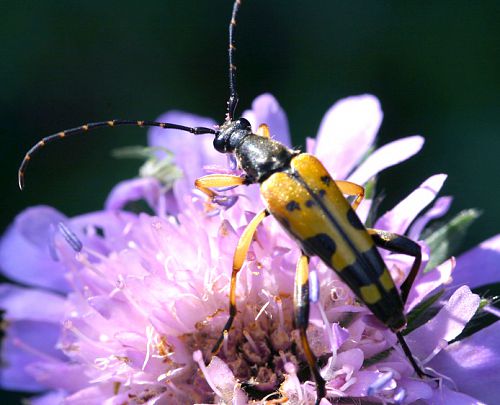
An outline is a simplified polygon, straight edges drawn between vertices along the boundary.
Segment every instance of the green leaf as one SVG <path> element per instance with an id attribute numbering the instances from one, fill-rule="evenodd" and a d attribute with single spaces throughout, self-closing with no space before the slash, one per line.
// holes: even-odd
<path id="1" fill-rule="evenodd" d="M 424 271 L 425 272 L 430 270 L 442 263 L 456 252 L 458 251 L 458 248 L 465 236 L 467 230 L 474 220 L 478 218 L 481 212 L 473 208 L 461 212 L 454 217 L 450 222 L 445 225 L 440 227 L 424 239 L 427 245 L 428 245 L 431 251 L 431 257 Z"/>
<path id="2" fill-rule="evenodd" d="M 430 296 L 423 301 L 416 305 L 413 310 L 408 313 L 407 318 L 407 322 L 408 326 L 403 332 L 404 336 L 405 335 L 416 329 L 428 321 L 435 316 L 439 309 L 439 308 L 432 306 L 440 299 L 444 292 L 444 290 L 441 290 L 436 293 Z"/>

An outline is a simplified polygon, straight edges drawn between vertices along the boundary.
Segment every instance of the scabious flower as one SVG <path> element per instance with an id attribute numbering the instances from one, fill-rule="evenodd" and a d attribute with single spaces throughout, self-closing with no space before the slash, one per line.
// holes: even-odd
<path id="1" fill-rule="evenodd" d="M 172 150 L 174 162 L 183 175 L 151 176 L 125 181 L 113 189 L 102 211 L 69 218 L 51 207 L 39 206 L 25 210 L 16 219 L 0 241 L 0 265 L 4 274 L 19 284 L 0 285 L 0 307 L 6 312 L 0 381 L 2 388 L 41 394 L 31 399 L 32 404 L 110 404 L 225 403 L 244 404 L 254 401 L 287 397 L 290 404 L 314 403 L 315 391 L 292 321 L 292 297 L 295 266 L 300 250 L 271 217 L 259 227 L 237 284 L 237 319 L 216 358 L 209 354 L 227 318 L 228 292 L 233 252 L 242 229 L 262 206 L 256 185 L 225 192 L 238 203 L 230 208 L 210 203 L 193 189 L 194 179 L 209 172 L 238 172 L 212 149 L 211 136 L 196 137 L 174 131 L 154 129 L 149 134 L 150 146 Z M 311 263 L 312 311 L 308 336 L 328 386 L 324 405 L 348 398 L 361 402 L 450 404 L 494 403 L 499 393 L 500 344 L 496 337 L 499 321 L 465 338 L 460 336 L 470 319 L 479 311 L 480 297 L 468 289 L 497 281 L 500 237 L 493 238 L 455 260 L 446 256 L 444 229 L 431 231 L 427 223 L 446 214 L 452 199 L 441 196 L 428 211 L 422 212 L 434 200 L 447 176 L 436 174 L 375 222 L 375 227 L 409 235 L 420 242 L 424 252 L 424 267 L 430 268 L 418 276 L 406 307 L 411 315 L 406 338 L 419 363 L 434 379 L 419 379 L 397 344 L 395 335 L 377 321 L 330 269 L 314 258 Z M 307 150 L 320 158 L 334 178 L 369 184 L 377 173 L 418 153 L 424 141 L 419 135 L 392 142 L 370 153 L 383 116 L 376 98 L 366 95 L 339 100 L 325 115 L 316 138 L 307 140 Z M 254 126 L 265 121 L 279 141 L 291 145 L 286 117 L 272 95 L 261 95 L 244 115 Z M 411 268 L 411 257 L 381 252 L 398 286 Z M 211 127 L 214 121 L 180 112 L 170 112 L 158 119 L 183 125 Z M 135 200 L 145 200 L 155 214 L 127 212 L 126 205 Z M 368 218 L 373 201 L 368 197 L 357 210 L 364 221 Z M 152 160 L 162 163 L 161 151 Z"/>

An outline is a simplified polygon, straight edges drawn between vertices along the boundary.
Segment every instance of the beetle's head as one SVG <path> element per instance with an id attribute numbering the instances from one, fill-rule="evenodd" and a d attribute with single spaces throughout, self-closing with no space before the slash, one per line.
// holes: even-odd
<path id="1" fill-rule="evenodd" d="M 240 118 L 234 121 L 229 120 L 224 123 L 217 132 L 213 143 L 214 147 L 218 152 L 225 153 L 233 153 L 242 140 L 247 136 L 252 134 L 251 126 L 248 120 L 244 118 Z"/>

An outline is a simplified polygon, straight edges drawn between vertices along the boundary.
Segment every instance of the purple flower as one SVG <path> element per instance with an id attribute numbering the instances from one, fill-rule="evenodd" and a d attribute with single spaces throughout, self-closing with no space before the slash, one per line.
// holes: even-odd
<path id="1" fill-rule="evenodd" d="M 0 265 L 4 274 L 21 285 L 0 285 L 0 303 L 8 325 L 2 349 L 3 367 L 0 371 L 1 388 L 39 393 L 33 404 L 212 403 L 246 404 L 251 400 L 287 397 L 290 403 L 314 403 L 315 388 L 307 373 L 298 338 L 292 327 L 292 296 L 295 265 L 300 250 L 271 217 L 259 229 L 237 283 L 238 317 L 218 356 L 206 361 L 227 317 L 228 289 L 233 252 L 240 233 L 261 205 L 257 186 L 242 187 L 225 192 L 239 201 L 229 209 L 208 202 L 192 188 L 195 178 L 212 171 L 234 172 L 224 157 L 213 150 L 211 136 L 196 137 L 169 130 L 150 130 L 150 145 L 170 149 L 183 177 L 172 183 L 151 176 L 119 183 L 111 192 L 104 211 L 68 218 L 50 207 L 38 206 L 20 213 L 0 242 Z M 311 275 L 313 302 L 308 334 L 313 350 L 322 362 L 322 374 L 327 382 L 327 396 L 321 404 L 333 403 L 338 397 L 367 398 L 388 403 L 493 403 L 499 393 L 500 345 L 495 337 L 500 327 L 499 321 L 466 338 L 454 341 L 478 310 L 481 299 L 466 286 L 471 269 L 482 269 L 477 286 L 499 281 L 494 269 L 500 258 L 500 237 L 495 237 L 457 259 L 447 258 L 432 266 L 436 249 L 426 234 L 428 222 L 447 213 L 451 198 L 441 196 L 427 212 L 422 211 L 434 200 L 447 176 L 436 174 L 376 221 L 376 227 L 418 238 L 425 254 L 423 268 L 429 263 L 432 270 L 419 274 L 406 308 L 417 312 L 437 292 L 445 292 L 433 307 L 435 315 L 416 324 L 406 338 L 420 365 L 437 380 L 415 378 L 413 369 L 397 345 L 395 335 L 377 321 L 330 269 L 313 258 Z M 317 139 L 307 139 L 307 151 L 316 154 L 335 177 L 364 184 L 383 170 L 419 152 L 424 140 L 416 135 L 387 144 L 371 153 L 383 113 L 375 97 L 364 95 L 338 101 L 324 116 Z M 288 124 L 283 110 L 271 95 L 261 95 L 244 115 L 254 126 L 266 121 L 276 138 L 290 146 Z M 406 256 L 381 252 L 398 285 L 404 280 L 413 261 Z M 179 112 L 169 112 L 159 119 L 186 125 L 212 126 L 213 121 Z M 127 202 L 144 199 L 155 212 L 155 216 L 122 211 Z M 372 203 L 368 197 L 357 210 L 366 219 Z"/>

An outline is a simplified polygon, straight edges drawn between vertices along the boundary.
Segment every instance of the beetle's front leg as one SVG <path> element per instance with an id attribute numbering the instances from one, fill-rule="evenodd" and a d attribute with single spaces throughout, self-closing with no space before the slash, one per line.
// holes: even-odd
<path id="1" fill-rule="evenodd" d="M 239 240 L 234 254 L 230 286 L 229 301 L 229 317 L 220 336 L 212 350 L 212 354 L 217 354 L 228 332 L 231 327 L 237 312 L 236 303 L 236 285 L 237 275 L 244 263 L 252 240 L 258 226 L 267 215 L 270 215 L 265 208 L 253 218 L 244 230 Z"/>
<path id="2" fill-rule="evenodd" d="M 219 194 L 211 189 L 214 188 L 235 187 L 250 183 L 244 178 L 236 175 L 218 174 L 211 174 L 199 178 L 195 180 L 195 187 L 201 191 L 209 197 L 210 202 L 228 208 L 232 206 L 236 202 L 237 198 L 236 196 L 227 196 Z"/>

